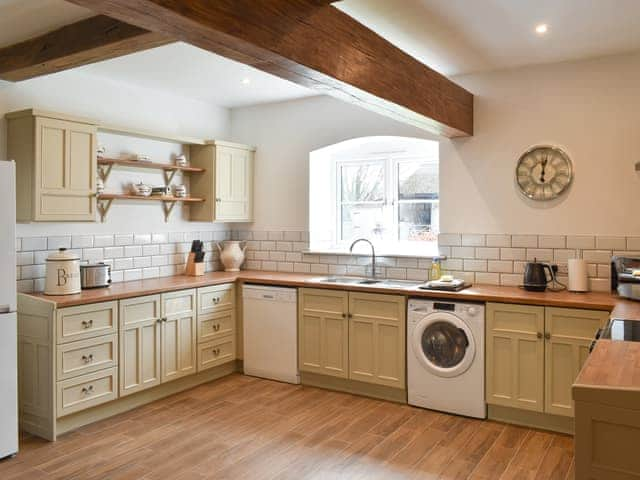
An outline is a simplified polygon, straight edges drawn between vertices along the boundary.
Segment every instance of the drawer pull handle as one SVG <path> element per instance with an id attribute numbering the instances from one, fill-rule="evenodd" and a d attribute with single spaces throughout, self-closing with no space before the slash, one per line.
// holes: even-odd
<path id="1" fill-rule="evenodd" d="M 83 328 L 87 329 L 93 326 L 93 320 L 87 320 L 89 321 L 83 320 L 81 323 L 83 327 Z"/>
<path id="2" fill-rule="evenodd" d="M 213 329 L 216 333 L 217 332 L 220 330 L 220 324 L 216 324 L 214 326 L 213 324 Z"/>
<path id="3" fill-rule="evenodd" d="M 218 348 L 216 348 L 212 350 L 212 353 L 217 357 L 220 353 L 220 349 Z"/>
<path id="4" fill-rule="evenodd" d="M 90 385 L 87 387 L 83 387 L 81 391 L 82 391 L 83 394 L 87 395 L 93 393 L 93 387 L 94 386 Z"/>
<path id="5" fill-rule="evenodd" d="M 91 363 L 94 359 L 94 358 L 93 354 L 89 354 L 88 356 L 83 354 L 82 359 L 85 363 Z"/>
<path id="6" fill-rule="evenodd" d="M 219 304 L 220 300 L 220 297 L 213 297 L 212 300 L 215 305 Z"/>

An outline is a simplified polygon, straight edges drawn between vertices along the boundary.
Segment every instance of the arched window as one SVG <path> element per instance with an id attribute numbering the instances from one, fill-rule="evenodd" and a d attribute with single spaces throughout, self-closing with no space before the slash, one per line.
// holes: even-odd
<path id="1" fill-rule="evenodd" d="M 401 137 L 366 137 L 349 140 L 310 153 L 310 249 L 320 251 L 345 251 L 356 238 L 366 238 L 372 241 L 382 254 L 432 255 L 437 254 L 437 238 L 439 218 L 439 174 L 438 142 L 434 141 Z"/>

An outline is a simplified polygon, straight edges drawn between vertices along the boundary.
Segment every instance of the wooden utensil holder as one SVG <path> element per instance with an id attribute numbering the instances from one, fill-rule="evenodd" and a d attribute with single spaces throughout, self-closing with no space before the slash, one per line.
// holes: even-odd
<path id="1" fill-rule="evenodd" d="M 204 262 L 196 263 L 195 260 L 195 253 L 191 252 L 189 254 L 185 271 L 185 274 L 189 276 L 201 276 L 205 274 L 205 266 Z"/>

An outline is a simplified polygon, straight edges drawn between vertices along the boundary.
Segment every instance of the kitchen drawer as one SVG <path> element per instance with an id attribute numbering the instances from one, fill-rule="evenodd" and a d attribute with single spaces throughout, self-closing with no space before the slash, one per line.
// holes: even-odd
<path id="1" fill-rule="evenodd" d="M 230 336 L 218 340 L 198 345 L 197 359 L 198 361 L 198 372 L 229 362 L 234 360 L 236 356 L 235 351 L 235 343 L 234 336 Z"/>
<path id="2" fill-rule="evenodd" d="M 205 317 L 198 316 L 198 343 L 202 343 L 210 341 L 233 334 L 235 331 L 235 310 L 228 310 L 211 315 L 203 316 Z"/>
<path id="3" fill-rule="evenodd" d="M 57 379 L 62 380 L 93 372 L 99 370 L 116 366 L 118 357 L 118 336 L 113 334 L 80 341 L 63 344 L 57 347 Z"/>
<path id="4" fill-rule="evenodd" d="M 233 309 L 235 305 L 235 288 L 234 284 L 225 284 L 208 287 L 198 289 L 198 315 L 205 315 L 215 313 L 220 311 Z"/>
<path id="5" fill-rule="evenodd" d="M 196 289 L 191 289 L 189 290 L 185 290 L 161 294 L 162 312 L 162 317 L 177 316 L 184 316 L 196 313 Z"/>
<path id="6" fill-rule="evenodd" d="M 120 300 L 119 305 L 119 320 L 121 329 L 138 324 L 147 322 L 153 320 L 158 320 L 161 316 L 161 304 L 160 295 L 149 295 L 151 296 L 136 297 L 128 299 Z"/>
<path id="7" fill-rule="evenodd" d="M 117 399 L 118 383 L 118 368 L 114 367 L 63 381 L 57 383 L 57 416 L 61 417 Z"/>
<path id="8" fill-rule="evenodd" d="M 117 333 L 118 325 L 118 305 L 117 301 L 78 306 L 61 309 L 57 311 L 57 343 L 60 344 L 104 335 Z"/>

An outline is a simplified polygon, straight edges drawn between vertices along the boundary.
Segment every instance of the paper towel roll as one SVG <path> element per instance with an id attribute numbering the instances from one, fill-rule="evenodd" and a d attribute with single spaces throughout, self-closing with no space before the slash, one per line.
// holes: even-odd
<path id="1" fill-rule="evenodd" d="M 585 292 L 589 291 L 588 274 L 588 267 L 587 262 L 583 259 L 568 259 L 568 287 L 569 291 L 578 292 Z"/>

